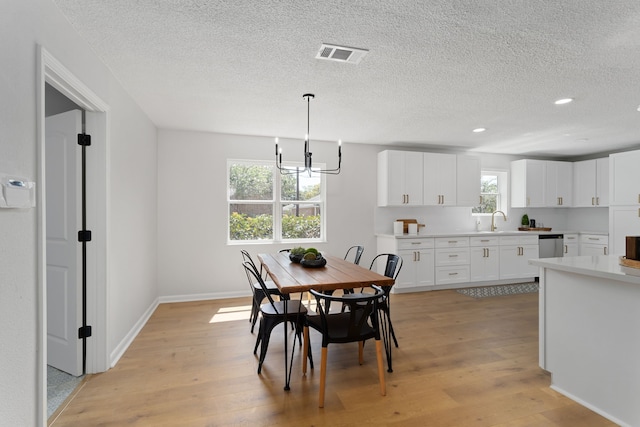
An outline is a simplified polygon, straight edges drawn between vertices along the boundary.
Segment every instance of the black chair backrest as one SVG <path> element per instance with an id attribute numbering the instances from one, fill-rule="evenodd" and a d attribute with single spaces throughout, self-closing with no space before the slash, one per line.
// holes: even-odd
<path id="1" fill-rule="evenodd" d="M 378 326 L 378 314 L 377 305 L 380 297 L 384 296 L 384 292 L 380 287 L 373 285 L 375 293 L 367 294 L 361 294 L 357 297 L 341 296 L 334 296 L 312 290 L 310 292 L 316 299 L 319 314 L 320 313 L 323 330 L 327 332 L 323 334 L 323 348 L 330 342 L 353 342 L 362 340 L 363 330 L 368 323 L 368 319 L 371 319 L 373 330 L 373 337 L 380 340 L 380 332 Z M 333 324 L 327 320 L 331 316 L 341 316 L 348 319 L 348 324 L 346 330 L 346 335 L 336 335 L 331 333 L 330 325 Z M 332 314 L 328 313 L 326 309 L 330 302 L 336 302 L 344 304 L 349 309 L 340 313 Z M 343 329 L 345 325 L 343 323 L 340 328 Z"/>
<path id="2" fill-rule="evenodd" d="M 403 261 L 401 257 L 395 254 L 385 253 L 381 254 L 378 254 L 373 260 L 370 267 L 370 270 L 373 269 L 376 263 L 379 258 L 387 257 L 385 266 L 385 270 L 384 275 L 391 278 L 396 279 L 402 267 Z"/>
<path id="3" fill-rule="evenodd" d="M 265 284 L 264 281 L 253 264 L 248 261 L 242 262 L 250 284 L 253 289 L 253 283 L 258 283 L 263 291 L 264 295 L 269 301 L 273 308 L 277 311 L 275 304 L 275 302 Z"/>
<path id="4" fill-rule="evenodd" d="M 362 255 L 364 251 L 364 246 L 355 245 L 355 246 L 350 247 L 346 253 L 344 258 L 346 261 L 349 256 L 350 256 L 350 252 L 355 251 L 355 254 L 353 262 L 354 264 L 358 265 L 360 261 Z"/>
<path id="5" fill-rule="evenodd" d="M 250 262 L 255 269 L 256 267 L 255 263 L 249 253 L 245 250 L 241 250 L 241 253 L 243 258 L 243 262 Z"/>

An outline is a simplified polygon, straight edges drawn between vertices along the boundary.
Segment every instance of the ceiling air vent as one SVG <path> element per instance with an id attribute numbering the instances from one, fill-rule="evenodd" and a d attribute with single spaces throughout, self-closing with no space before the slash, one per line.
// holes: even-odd
<path id="1" fill-rule="evenodd" d="M 368 52 L 368 50 L 328 44 L 322 44 L 316 56 L 317 59 L 323 59 L 354 64 L 358 64 Z"/>

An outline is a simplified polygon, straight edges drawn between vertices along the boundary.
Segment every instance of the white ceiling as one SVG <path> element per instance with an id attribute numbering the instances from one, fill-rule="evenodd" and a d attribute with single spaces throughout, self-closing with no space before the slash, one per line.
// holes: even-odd
<path id="1" fill-rule="evenodd" d="M 354 143 L 414 145 L 535 156 L 568 157 L 619 150 L 640 144 L 640 0 L 564 0 L 560 1 L 494 0 L 377 0 L 373 1 L 323 0 L 53 0 L 158 127 L 237 134 L 302 138 L 306 130 L 306 104 L 301 95 L 312 92 L 310 135 L 315 140 L 338 140 Z M 323 42 L 370 50 L 358 65 L 314 59 Z M 575 102 L 556 107 L 555 99 L 573 97 Z M 480 126 L 488 129 L 483 133 L 471 132 Z"/>

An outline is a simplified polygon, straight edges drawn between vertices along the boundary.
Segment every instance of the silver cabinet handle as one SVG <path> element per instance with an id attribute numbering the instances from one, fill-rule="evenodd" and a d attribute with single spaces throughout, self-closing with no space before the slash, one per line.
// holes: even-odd
<path id="1" fill-rule="evenodd" d="M 596 197 L 596 205 L 599 205 L 599 197 Z"/>
<path id="2" fill-rule="evenodd" d="M 608 249 L 605 245 L 604 250 L 604 255 L 608 255 Z"/>
<path id="3" fill-rule="evenodd" d="M 456 272 L 452 272 L 454 273 L 449 273 L 449 276 L 453 276 L 459 274 Z"/>
<path id="4" fill-rule="evenodd" d="M 595 206 L 595 197 L 592 197 L 592 206 Z"/>

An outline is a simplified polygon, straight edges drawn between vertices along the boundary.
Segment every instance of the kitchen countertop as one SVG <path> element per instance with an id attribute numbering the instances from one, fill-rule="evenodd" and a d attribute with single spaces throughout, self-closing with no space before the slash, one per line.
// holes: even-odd
<path id="1" fill-rule="evenodd" d="M 388 233 L 377 233 L 375 237 L 394 237 L 398 239 L 417 238 L 452 237 L 463 237 L 486 236 L 490 235 L 499 236 L 522 235 L 537 235 L 560 234 L 581 234 L 604 235 L 608 235 L 608 232 L 581 231 L 565 230 L 552 230 L 550 231 L 525 231 L 513 230 L 483 231 L 461 231 L 429 233 L 425 232 L 415 235 L 405 234 L 398 236 Z"/>
<path id="2" fill-rule="evenodd" d="M 636 284 L 640 284 L 640 270 L 633 269 L 619 265 L 619 255 L 603 255 L 599 256 L 580 256 L 557 258 L 531 259 L 529 263 L 543 268 L 547 268 L 574 273 Z"/>

